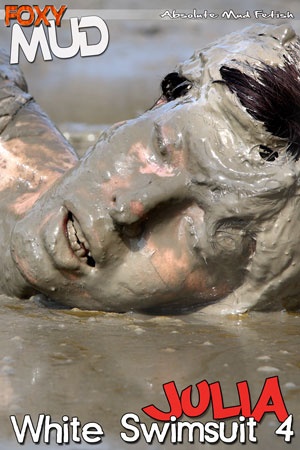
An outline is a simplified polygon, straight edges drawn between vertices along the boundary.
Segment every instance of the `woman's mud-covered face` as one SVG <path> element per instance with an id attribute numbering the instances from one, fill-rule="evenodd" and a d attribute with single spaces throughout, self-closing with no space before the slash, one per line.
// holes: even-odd
<path id="1" fill-rule="evenodd" d="M 244 62 L 254 53 L 256 58 L 280 60 L 284 51 L 279 39 L 275 46 L 273 37 L 261 36 L 254 32 L 241 40 L 240 36 L 234 36 L 195 55 L 175 72 L 167 76 L 162 83 L 162 96 L 153 108 L 136 119 L 115 125 L 104 133 L 96 144 L 77 165 L 53 185 L 15 227 L 12 240 L 12 255 L 22 275 L 34 288 L 67 305 L 110 311 L 136 310 L 158 312 L 181 312 L 216 302 L 236 290 L 244 281 L 256 251 L 256 238 L 282 203 L 274 207 L 272 197 L 288 186 L 292 177 L 262 157 L 262 146 L 273 145 L 278 150 L 283 143 L 266 132 L 262 123 L 253 119 L 222 80 L 220 68 L 238 57 L 242 49 Z M 267 203 L 269 192 L 271 201 Z"/>
<path id="2" fill-rule="evenodd" d="M 212 248 L 207 250 L 208 245 L 205 224 L 204 196 L 212 196 L 210 192 L 201 186 L 199 152 L 206 158 L 205 151 L 206 131 L 202 135 L 199 146 L 199 132 L 188 123 L 195 116 L 206 114 L 198 103 L 191 98 L 183 104 L 175 101 L 157 106 L 140 118 L 117 126 L 107 132 L 89 154 L 49 192 L 15 228 L 13 255 L 22 272 L 32 284 L 64 302 L 79 306 L 111 310 L 145 309 L 166 307 L 170 304 L 172 308 L 186 308 L 216 299 L 233 289 L 240 280 L 252 248 L 251 239 L 244 238 L 238 229 L 223 229 L 225 253 Z M 228 266 L 228 253 L 234 252 L 240 268 Z M 27 245 L 24 249 L 24 233 Z"/>

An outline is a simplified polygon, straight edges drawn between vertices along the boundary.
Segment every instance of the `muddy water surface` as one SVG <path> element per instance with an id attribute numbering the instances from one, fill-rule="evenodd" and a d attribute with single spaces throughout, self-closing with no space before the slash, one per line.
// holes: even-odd
<path id="1" fill-rule="evenodd" d="M 299 378 L 299 332 L 300 318 L 299 314 L 273 313 L 253 313 L 249 315 L 217 318 L 210 322 L 201 312 L 186 316 L 168 317 L 154 317 L 129 314 L 125 315 L 54 309 L 44 304 L 37 298 L 26 301 L 2 297 L 0 311 L 1 347 L 0 354 L 0 398 L 1 450 L 8 439 L 11 449 L 17 446 L 9 419 L 10 414 L 16 415 L 21 422 L 24 414 L 30 414 L 35 421 L 40 413 L 50 414 L 52 419 L 61 422 L 62 415 L 77 416 L 82 423 L 99 422 L 106 434 L 98 448 L 106 449 L 131 447 L 120 439 L 120 432 L 125 431 L 120 424 L 121 417 L 128 412 L 134 412 L 140 416 L 141 421 L 148 422 L 141 408 L 152 403 L 164 410 L 168 407 L 161 384 L 174 380 L 179 390 L 205 379 L 209 382 L 221 381 L 225 406 L 239 404 L 235 383 L 247 379 L 251 390 L 252 402 L 256 402 L 266 378 L 278 375 L 287 409 L 294 417 L 294 431 L 300 433 Z M 267 414 L 257 430 L 258 448 L 283 449 L 282 437 L 273 434 L 278 425 L 274 414 Z M 133 448 L 148 448 L 142 438 Z M 201 418 L 203 422 L 211 420 L 211 411 Z M 287 448 L 297 448 L 297 438 Z M 175 448 L 167 439 L 164 448 Z M 31 440 L 27 438 L 27 448 L 34 448 Z M 218 448 L 227 448 L 226 444 L 219 444 Z M 247 443 L 246 448 L 254 445 Z"/>

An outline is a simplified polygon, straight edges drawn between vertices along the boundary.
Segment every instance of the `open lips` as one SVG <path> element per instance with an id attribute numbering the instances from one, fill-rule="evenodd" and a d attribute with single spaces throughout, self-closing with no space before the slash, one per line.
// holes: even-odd
<path id="1" fill-rule="evenodd" d="M 71 249 L 81 262 L 85 263 L 91 267 L 95 267 L 95 261 L 90 252 L 89 244 L 84 235 L 82 231 L 79 223 L 70 211 L 68 217 L 66 229 L 67 229 L 67 236 Z"/>

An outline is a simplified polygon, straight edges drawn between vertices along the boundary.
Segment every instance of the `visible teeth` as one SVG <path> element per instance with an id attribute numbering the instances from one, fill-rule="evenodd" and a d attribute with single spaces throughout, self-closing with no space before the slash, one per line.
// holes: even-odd
<path id="1" fill-rule="evenodd" d="M 88 243 L 87 242 L 83 235 L 79 225 L 77 221 L 76 222 L 76 226 L 73 221 L 74 220 L 68 220 L 67 225 L 67 230 L 70 244 L 72 249 L 76 255 L 80 258 L 84 256 L 86 256 L 89 251 Z"/>
<path id="2" fill-rule="evenodd" d="M 72 221 L 69 220 L 67 224 L 67 228 L 69 240 L 72 248 L 75 251 L 80 249 L 81 247 L 80 243 L 78 241 L 74 227 Z"/>
<path id="3" fill-rule="evenodd" d="M 67 230 L 68 238 L 71 248 L 76 256 L 84 263 L 94 268 L 96 264 L 91 254 L 88 243 L 84 236 L 80 226 L 78 222 L 71 213 L 69 213 L 67 223 Z"/>
<path id="4" fill-rule="evenodd" d="M 86 255 L 86 250 L 82 247 L 79 248 L 79 249 L 74 252 L 78 255 L 76 256 L 82 257 Z"/>
<path id="5" fill-rule="evenodd" d="M 89 246 L 88 243 L 85 238 L 81 230 L 81 228 L 79 224 L 75 218 L 73 218 L 73 227 L 75 231 L 75 235 L 76 235 L 78 240 L 83 244 L 86 250 L 89 250 Z"/>

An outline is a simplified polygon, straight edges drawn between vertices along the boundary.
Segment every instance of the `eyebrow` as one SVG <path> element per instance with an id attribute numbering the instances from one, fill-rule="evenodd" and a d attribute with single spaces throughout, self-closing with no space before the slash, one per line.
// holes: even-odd
<path id="1" fill-rule="evenodd" d="M 267 131 L 280 138 L 286 140 L 288 146 L 286 151 L 297 161 L 300 156 L 300 74 L 298 57 L 296 62 L 295 58 L 291 61 L 286 59 L 283 66 L 272 66 L 267 64 L 263 64 L 259 67 L 252 67 L 248 62 L 247 64 L 253 76 L 248 75 L 235 67 L 223 66 L 220 69 L 222 80 L 226 85 L 238 98 L 249 114 L 255 119 L 263 123 Z"/>

